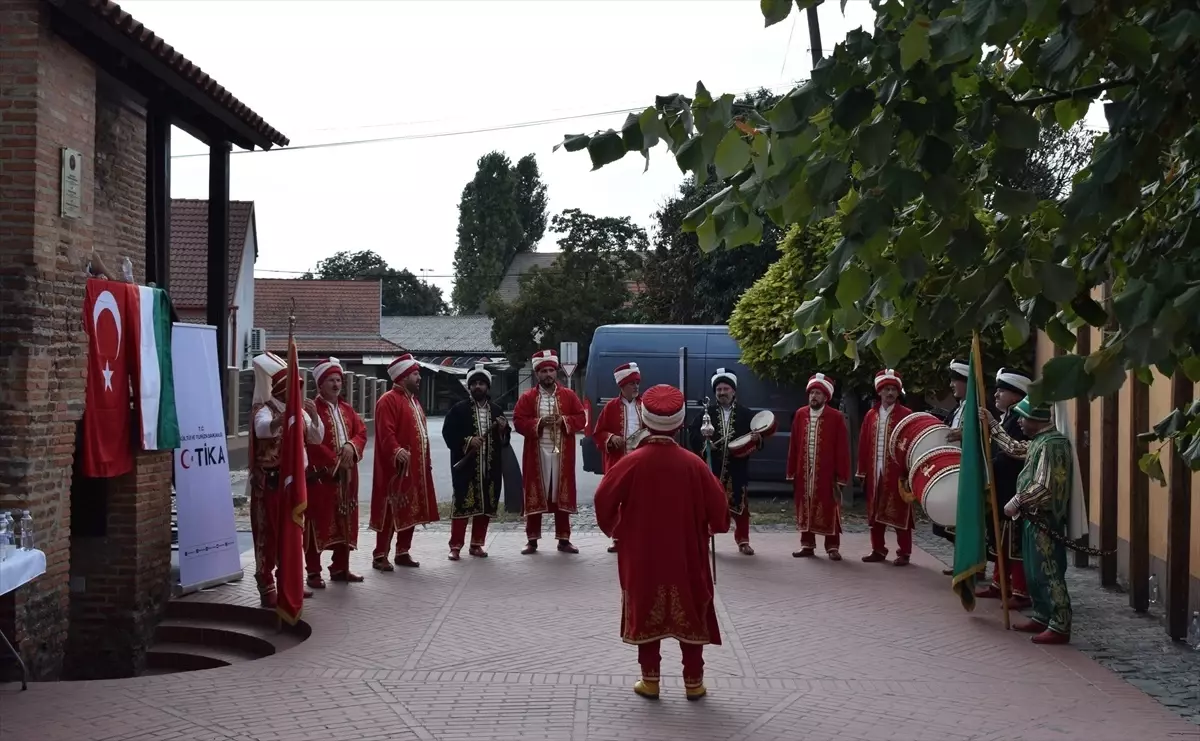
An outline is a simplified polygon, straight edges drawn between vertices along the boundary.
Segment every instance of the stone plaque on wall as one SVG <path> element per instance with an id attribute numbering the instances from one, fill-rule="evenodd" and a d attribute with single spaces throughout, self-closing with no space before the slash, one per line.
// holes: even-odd
<path id="1" fill-rule="evenodd" d="M 61 148 L 62 159 L 61 184 L 61 214 L 62 218 L 78 219 L 83 217 L 83 158 L 79 151 L 68 148 Z"/>

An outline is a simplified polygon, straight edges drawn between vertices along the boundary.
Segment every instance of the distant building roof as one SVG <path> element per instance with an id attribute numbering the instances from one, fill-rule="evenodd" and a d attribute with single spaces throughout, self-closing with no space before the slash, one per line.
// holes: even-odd
<path id="1" fill-rule="evenodd" d="M 492 321 L 489 317 L 480 315 L 458 316 L 385 316 L 380 319 L 380 334 L 389 341 L 396 343 L 413 353 L 456 355 L 502 355 L 503 351 L 496 347 L 491 337 Z"/>
<path id="2" fill-rule="evenodd" d="M 544 269 L 551 268 L 561 252 L 555 251 L 553 252 L 530 252 L 517 254 L 510 265 L 497 290 L 499 299 L 510 304 L 518 298 L 520 290 L 519 279 L 533 268 Z"/>
<path id="3" fill-rule="evenodd" d="M 208 201 L 199 199 L 171 199 L 170 216 L 169 291 L 172 301 L 181 315 L 205 312 L 207 304 Z M 230 201 L 229 232 L 228 294 L 233 301 L 248 233 L 254 223 L 254 203 L 250 201 Z"/>
<path id="4" fill-rule="evenodd" d="M 378 335 L 355 335 L 341 334 L 333 335 L 296 333 L 295 338 L 298 353 L 302 355 L 338 356 L 371 355 L 398 355 L 405 352 L 404 348 L 386 340 Z M 267 332 L 267 350 L 282 355 L 288 353 L 288 337 L 286 328 L 280 332 Z"/>
<path id="5" fill-rule="evenodd" d="M 519 297 L 520 289 L 520 278 L 531 271 L 535 267 L 541 270 L 551 269 L 560 255 L 561 251 L 537 252 L 520 253 L 515 256 L 497 290 L 497 295 L 500 300 L 506 303 L 512 303 Z M 626 288 L 635 295 L 644 291 L 644 285 L 638 281 L 627 281 Z"/>
<path id="6" fill-rule="evenodd" d="M 292 311 L 292 300 L 295 300 L 295 334 L 307 336 L 371 336 L 379 338 L 382 289 L 379 280 L 313 280 L 291 279 L 255 279 L 255 326 L 268 330 L 268 337 L 281 334 L 286 338 L 289 327 L 288 318 Z"/>

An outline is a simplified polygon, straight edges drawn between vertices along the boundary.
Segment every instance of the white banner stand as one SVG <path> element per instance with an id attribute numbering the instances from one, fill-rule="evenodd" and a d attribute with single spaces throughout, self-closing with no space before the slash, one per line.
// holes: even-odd
<path id="1" fill-rule="evenodd" d="M 174 462 L 178 528 L 179 594 L 185 594 L 243 578 L 233 506 L 221 389 L 219 384 L 215 326 L 174 323 L 172 335 L 173 374 L 181 447 L 175 451 Z"/>

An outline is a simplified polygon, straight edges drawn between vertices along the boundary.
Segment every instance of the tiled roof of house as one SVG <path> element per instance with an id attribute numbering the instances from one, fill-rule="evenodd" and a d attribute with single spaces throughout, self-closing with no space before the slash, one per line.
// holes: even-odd
<path id="1" fill-rule="evenodd" d="M 386 340 L 378 335 L 350 335 L 346 334 L 328 335 L 296 334 L 297 353 L 304 355 L 337 356 L 372 355 L 399 355 L 406 352 L 402 347 Z M 286 328 L 279 332 L 267 331 L 267 350 L 284 356 L 288 351 L 288 340 Z"/>
<path id="2" fill-rule="evenodd" d="M 412 353 L 459 355 L 476 354 L 503 354 L 491 339 L 492 321 L 488 316 L 465 315 L 461 316 L 403 316 L 383 317 L 380 322 L 380 332 L 385 338 L 402 346 Z"/>
<path id="3" fill-rule="evenodd" d="M 291 279 L 255 279 L 254 325 L 267 330 L 269 343 L 277 335 L 286 338 L 288 331 L 288 318 L 292 311 L 292 299 L 295 299 L 296 336 L 351 337 L 355 336 L 380 338 L 381 283 L 377 280 L 313 280 Z"/>
<path id="4" fill-rule="evenodd" d="M 497 290 L 497 294 L 500 300 L 506 303 L 511 303 L 519 297 L 521 276 L 529 272 L 535 267 L 541 270 L 551 269 L 561 252 L 532 252 L 516 254 Z M 631 281 L 626 284 L 631 293 L 637 294 L 642 292 L 644 288 L 640 282 Z"/>
<path id="5" fill-rule="evenodd" d="M 198 89 L 201 93 L 214 101 L 268 141 L 279 146 L 288 146 L 289 139 L 274 128 L 196 65 L 110 0 L 83 0 L 87 7 L 100 19 L 116 30 L 133 40 L 173 72 Z"/>
<path id="6" fill-rule="evenodd" d="M 534 267 L 544 270 L 550 268 L 561 253 L 557 251 L 553 252 L 534 252 L 520 253 L 515 256 L 497 290 L 499 299 L 506 303 L 511 303 L 518 298 L 520 289 L 519 278 L 530 271 Z"/>
<path id="7" fill-rule="evenodd" d="M 196 199 L 171 199 L 169 274 L 169 290 L 173 302 L 181 314 L 190 310 L 204 311 L 207 303 L 208 201 Z M 253 226 L 254 203 L 250 201 L 230 201 L 228 288 L 230 299 L 234 298 L 248 232 Z"/>

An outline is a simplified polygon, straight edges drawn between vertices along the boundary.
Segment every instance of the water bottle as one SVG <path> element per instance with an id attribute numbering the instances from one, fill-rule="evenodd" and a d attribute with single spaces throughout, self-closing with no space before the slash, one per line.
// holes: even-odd
<path id="1" fill-rule="evenodd" d="M 0 516 L 0 562 L 7 560 L 12 543 L 11 534 L 8 528 L 8 523 L 7 512 Z"/>
<path id="2" fill-rule="evenodd" d="M 1187 642 L 1189 646 L 1196 651 L 1200 651 L 1200 611 L 1194 611 L 1187 635 Z"/>
<path id="3" fill-rule="evenodd" d="M 21 550 L 30 551 L 35 549 L 33 522 L 30 511 L 24 510 L 21 520 L 20 544 Z"/>
<path id="4" fill-rule="evenodd" d="M 1149 601 L 1150 605 L 1157 605 L 1159 601 L 1159 589 L 1156 575 L 1151 574 L 1149 578 Z"/>

